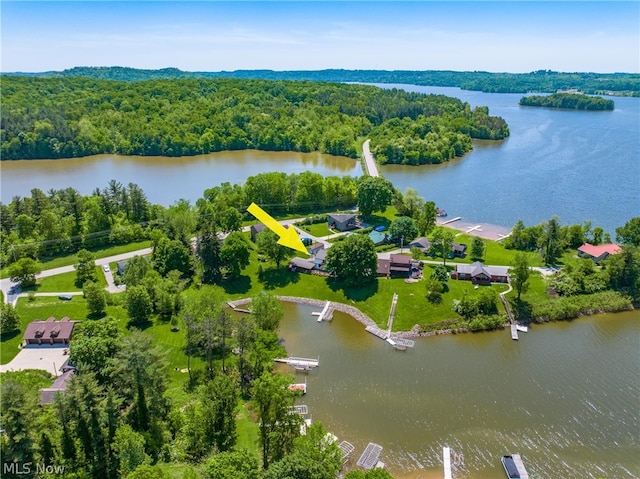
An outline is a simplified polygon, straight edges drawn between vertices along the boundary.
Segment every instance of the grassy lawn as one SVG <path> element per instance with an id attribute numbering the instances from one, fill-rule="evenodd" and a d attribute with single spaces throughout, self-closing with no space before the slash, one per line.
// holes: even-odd
<path id="1" fill-rule="evenodd" d="M 251 412 L 248 408 L 248 403 L 241 403 L 236 417 L 237 435 L 237 442 L 235 447 L 237 450 L 246 449 L 257 454 L 260 457 L 261 452 L 259 444 L 259 427 L 257 422 L 253 421 Z"/>
<path id="2" fill-rule="evenodd" d="M 326 223 L 316 223 L 318 224 L 306 225 L 302 225 L 298 227 L 303 230 L 314 236 L 319 237 L 326 236 L 332 234 L 328 227 Z"/>
<path id="3" fill-rule="evenodd" d="M 123 245 L 95 248 L 89 250 L 94 253 L 96 259 L 102 258 L 150 247 L 151 243 L 148 241 L 137 242 Z M 48 259 L 42 261 L 42 270 L 46 270 L 64 266 L 72 265 L 76 264 L 78 260 L 76 254 L 74 254 Z M 4 278 L 8 277 L 8 267 L 0 269 L 0 278 Z"/>
<path id="4" fill-rule="evenodd" d="M 40 293 L 45 292 L 67 292 L 80 291 L 83 289 L 76 286 L 76 271 L 64 273 L 39 279 L 35 286 L 23 288 L 24 292 L 32 291 Z M 95 269 L 97 283 L 103 287 L 107 285 L 106 280 L 100 266 L 96 266 Z"/>
<path id="5" fill-rule="evenodd" d="M 225 283 L 223 287 L 232 299 L 255 296 L 265 289 L 273 294 L 306 297 L 339 302 L 355 306 L 368 315 L 381 327 L 386 327 L 391 302 L 394 292 L 399 295 L 393 330 L 408 330 L 417 323 L 424 324 L 457 317 L 452 308 L 452 300 L 461 298 L 467 293 L 472 295 L 474 291 L 472 283 L 462 281 L 449 281 L 450 292 L 443 294 L 443 302 L 438 305 L 432 305 L 425 299 L 425 287 L 423 282 L 405 283 L 403 279 L 391 279 L 379 278 L 369 285 L 362 287 L 343 287 L 332 280 L 322 276 L 310 275 L 290 272 L 283 266 L 277 271 L 272 264 L 263 263 L 264 272 L 260 281 L 257 272 L 259 262 L 255 260 L 255 253 L 252 253 L 254 259 L 239 278 Z M 493 287 L 500 291 L 506 290 L 506 286 L 498 285 Z M 425 267 L 425 275 L 431 275 L 431 268 Z"/>

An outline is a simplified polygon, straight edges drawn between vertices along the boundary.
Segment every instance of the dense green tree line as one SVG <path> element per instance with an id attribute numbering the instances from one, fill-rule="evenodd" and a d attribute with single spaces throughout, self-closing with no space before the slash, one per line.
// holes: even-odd
<path id="1" fill-rule="evenodd" d="M 132 82 L 107 81 L 81 77 L 65 78 L 43 78 L 4 76 L 2 80 L 1 159 L 23 159 L 77 157 L 102 153 L 174 156 L 201 154 L 225 150 L 256 149 L 275 151 L 315 151 L 356 158 L 359 138 L 373 133 L 391 119 L 409 118 L 411 122 L 426 118 L 438 125 L 433 133 L 457 139 L 458 135 L 482 138 L 503 138 L 509 133 L 503 120 L 490 117 L 478 109 L 472 114 L 467 105 L 459 100 L 439 95 L 428 95 L 383 89 L 372 86 L 306 82 L 226 79 L 185 79 Z M 385 136 L 392 134 L 401 142 L 404 133 L 392 128 Z M 456 153 L 462 154 L 471 147 L 468 141 L 462 142 Z M 414 140 L 419 131 L 426 127 L 416 127 L 411 133 Z"/>
<path id="2" fill-rule="evenodd" d="M 537 106 L 553 108 L 558 108 L 582 110 L 614 110 L 614 101 L 602 98 L 602 97 L 579 94 L 560 93 L 556 93 L 546 96 L 538 96 L 536 95 L 523 97 L 518 103 L 522 106 Z"/>
<path id="3" fill-rule="evenodd" d="M 276 80 L 301 80 L 343 82 L 398 83 L 433 86 L 446 86 L 487 92 L 510 93 L 525 93 L 531 91 L 553 93 L 559 90 L 578 89 L 584 93 L 626 95 L 640 96 L 640 75 L 631 73 L 558 72 L 547 70 L 541 70 L 528 73 L 497 73 L 478 71 L 468 72 L 449 71 L 355 70 L 333 69 L 311 71 L 240 70 L 229 72 L 189 72 L 171 68 L 156 70 L 144 70 L 120 67 L 77 67 L 59 72 L 47 72 L 33 75 L 59 77 L 80 76 L 128 81 L 136 81 L 161 78 L 186 78 L 209 77 L 258 78 Z"/>

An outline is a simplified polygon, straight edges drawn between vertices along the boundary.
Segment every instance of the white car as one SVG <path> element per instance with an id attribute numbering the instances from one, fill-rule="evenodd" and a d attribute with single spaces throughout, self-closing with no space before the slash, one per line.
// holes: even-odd
<path id="1" fill-rule="evenodd" d="M 107 273 L 110 272 L 110 269 L 108 264 L 104 264 L 106 265 L 103 265 L 103 271 Z"/>

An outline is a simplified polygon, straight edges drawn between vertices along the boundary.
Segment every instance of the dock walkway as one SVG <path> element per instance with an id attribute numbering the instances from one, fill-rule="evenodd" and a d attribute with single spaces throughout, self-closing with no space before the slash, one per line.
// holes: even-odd
<path id="1" fill-rule="evenodd" d="M 330 308 L 331 302 L 327 301 L 323 309 L 320 313 L 315 312 L 311 313 L 318 316 L 317 322 L 322 322 L 323 320 L 327 321 L 331 321 L 333 317 L 333 309 Z"/>
<path id="2" fill-rule="evenodd" d="M 387 337 L 390 337 L 391 335 L 392 328 L 395 312 L 398 299 L 398 294 L 394 293 L 390 310 L 387 327 L 388 331 Z"/>
<path id="3" fill-rule="evenodd" d="M 451 456 L 449 447 L 443 447 L 443 459 L 444 475 L 444 479 L 452 479 Z"/>
<path id="4" fill-rule="evenodd" d="M 315 368 L 319 366 L 319 358 L 315 359 L 310 358 L 292 357 L 286 358 L 277 358 L 273 361 L 288 364 L 294 367 L 298 367 Z"/>

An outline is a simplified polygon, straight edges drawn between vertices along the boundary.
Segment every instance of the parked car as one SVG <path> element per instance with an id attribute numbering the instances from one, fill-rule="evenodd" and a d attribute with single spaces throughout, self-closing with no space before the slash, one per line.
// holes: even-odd
<path id="1" fill-rule="evenodd" d="M 109 271 L 110 273 L 110 268 L 108 264 L 104 264 L 106 265 L 103 265 L 103 271 L 108 273 Z"/>
<path id="2" fill-rule="evenodd" d="M 64 295 L 60 295 L 57 297 L 61 300 L 68 301 L 72 300 L 72 296 L 71 295 L 67 295 L 63 294 Z"/>

